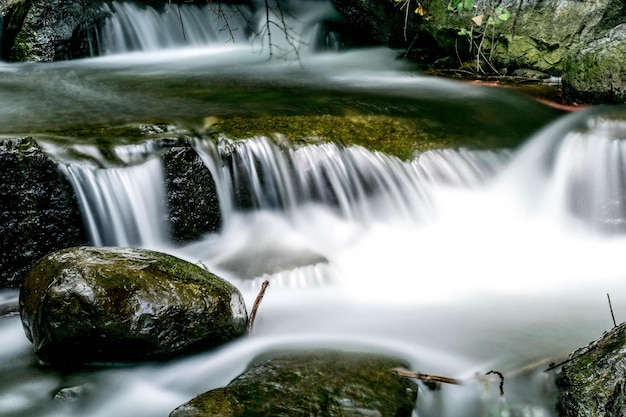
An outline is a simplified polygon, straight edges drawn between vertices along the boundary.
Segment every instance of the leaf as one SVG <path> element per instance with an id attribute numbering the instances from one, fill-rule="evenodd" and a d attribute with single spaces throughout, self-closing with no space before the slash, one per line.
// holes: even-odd
<path id="1" fill-rule="evenodd" d="M 461 2 L 459 2 L 457 6 L 457 11 L 460 12 L 463 10 L 463 3 Z"/>
<path id="2" fill-rule="evenodd" d="M 509 11 L 507 9 L 503 9 L 501 13 L 497 14 L 498 19 L 503 22 L 504 22 L 510 19 L 511 15 Z"/>
<path id="3" fill-rule="evenodd" d="M 469 33 L 465 28 L 461 28 L 457 34 L 461 36 L 469 35 Z"/>
<path id="4" fill-rule="evenodd" d="M 472 20 L 477 26 L 481 26 L 483 22 L 484 14 L 485 13 L 481 14 L 472 18 Z"/>
<path id="5" fill-rule="evenodd" d="M 427 14 L 428 14 L 428 10 L 427 10 L 421 5 L 419 5 L 415 11 L 415 13 L 421 15 L 419 16 L 423 16 Z"/>
<path id="6" fill-rule="evenodd" d="M 463 3 L 466 10 L 470 10 L 473 9 L 474 5 L 474 0 L 464 0 Z"/>
<path id="7" fill-rule="evenodd" d="M 495 19 L 492 19 L 494 18 L 490 16 L 487 21 L 487 24 L 490 25 L 495 25 L 496 23 Z"/>

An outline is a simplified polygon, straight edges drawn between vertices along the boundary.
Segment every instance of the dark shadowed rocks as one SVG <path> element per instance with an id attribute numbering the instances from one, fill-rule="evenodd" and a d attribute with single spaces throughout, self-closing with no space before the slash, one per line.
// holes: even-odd
<path id="1" fill-rule="evenodd" d="M 48 157 L 32 138 L 18 138 L 0 141 L 0 219 L 0 234 L 3 238 L 0 242 L 0 287 L 17 287 L 31 264 L 46 253 L 68 247 L 86 243 L 87 238 L 82 223 L 76 198 L 70 184 L 57 168 L 57 164 Z"/>

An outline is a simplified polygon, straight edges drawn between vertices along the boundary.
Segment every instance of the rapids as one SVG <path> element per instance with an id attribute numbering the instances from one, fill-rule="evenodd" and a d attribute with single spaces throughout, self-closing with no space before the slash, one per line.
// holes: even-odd
<path id="1" fill-rule="evenodd" d="M 552 374 L 543 372 L 549 361 L 556 361 L 613 327 L 605 295 L 610 292 L 617 320 L 623 320 L 626 303 L 623 257 L 626 248 L 624 171 L 626 162 L 624 108 L 595 109 L 566 116 L 514 92 L 471 85 L 418 75 L 410 65 L 393 60 L 394 51 L 379 49 L 303 54 L 300 63 L 271 61 L 251 46 L 213 44 L 200 47 L 125 53 L 56 64 L 0 64 L 0 137 L 30 134 L 59 162 L 76 189 L 94 245 L 135 245 L 161 250 L 203 264 L 241 288 L 249 310 L 263 279 L 271 283 L 262 302 L 253 335 L 200 354 L 165 362 L 61 373 L 38 364 L 16 314 L 0 317 L 0 417 L 161 417 L 199 393 L 227 384 L 259 353 L 286 347 L 325 347 L 393 353 L 408 359 L 414 371 L 468 379 L 468 384 L 431 391 L 421 386 L 416 416 L 479 416 L 516 410 L 528 416 L 554 416 Z M 223 230 L 181 247 L 171 244 L 162 223 L 160 162 L 149 147 L 117 145 L 120 166 L 72 160 L 63 151 L 72 148 L 98 162 L 97 148 L 86 139 L 74 139 L 79 129 L 165 119 L 192 129 L 201 126 L 205 117 L 236 115 L 349 114 L 354 113 L 397 115 L 418 120 L 444 134 L 484 139 L 506 136 L 514 146 L 478 150 L 465 147 L 428 151 L 406 161 L 356 146 L 312 145 L 286 151 L 264 137 L 235 142 L 225 137 L 217 144 L 198 137 L 192 144 L 216 178 L 224 216 Z M 476 376 L 493 369 L 506 373 L 505 397 L 498 397 L 496 381 L 487 390 Z M 248 185 L 253 207 L 243 208 L 235 191 L 238 180 Z M 15 302 L 16 291 L 0 291 L 0 308 Z M 238 170 L 221 163 L 225 151 L 237 162 Z"/>

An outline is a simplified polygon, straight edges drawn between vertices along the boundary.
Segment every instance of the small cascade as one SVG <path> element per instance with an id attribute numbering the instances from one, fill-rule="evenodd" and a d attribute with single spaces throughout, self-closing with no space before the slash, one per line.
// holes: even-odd
<path id="1" fill-rule="evenodd" d="M 228 211 L 273 210 L 291 213 L 303 204 L 312 203 L 334 208 L 341 217 L 363 221 L 391 216 L 418 219 L 432 217 L 434 188 L 452 186 L 472 187 L 483 184 L 495 174 L 511 157 L 508 151 L 433 150 L 419 155 L 414 161 L 405 162 L 395 157 L 376 152 L 372 152 L 358 146 L 344 147 L 331 143 L 304 146 L 295 148 L 278 146 L 267 138 L 260 137 L 241 141 L 233 141 L 222 138 L 217 146 L 207 141 L 196 141 L 195 148 L 216 179 L 224 216 L 228 216 Z"/>
<path id="2" fill-rule="evenodd" d="M 75 163 L 61 166 L 66 175 L 70 180 L 77 194 L 83 217 L 89 233 L 92 244 L 96 246 L 130 246 L 153 247 L 166 241 L 166 232 L 163 224 L 165 205 L 162 166 L 159 158 L 152 158 L 141 164 L 129 167 L 99 168 L 91 164 Z"/>
<path id="3" fill-rule="evenodd" d="M 340 41 L 337 33 L 330 31 L 326 26 L 327 22 L 341 20 L 331 2 L 314 0 L 294 3 L 282 2 L 267 9 L 265 3 L 253 4 L 251 8 L 247 6 L 210 2 L 206 4 L 168 3 L 159 8 L 131 2 L 113 2 L 104 5 L 104 10 L 108 17 L 96 34 L 95 44 L 90 47 L 100 55 L 116 54 L 140 51 L 144 52 L 175 48 L 216 46 L 222 47 L 228 44 L 253 44 L 264 50 L 289 54 L 304 47 L 313 50 L 336 50 L 340 48 Z"/>
<path id="4" fill-rule="evenodd" d="M 113 2 L 109 5 L 105 5 L 105 10 L 109 15 L 97 36 L 98 49 L 102 55 L 138 51 L 153 51 L 178 47 L 194 47 L 212 45 L 223 45 L 229 42 L 240 41 L 247 41 L 250 35 L 247 22 L 249 17 L 243 7 L 211 3 L 206 5 L 184 4 L 168 4 L 159 9 L 130 2 Z"/>
<path id="5" fill-rule="evenodd" d="M 503 177 L 504 182 L 516 177 L 529 195 L 535 195 L 534 199 L 527 199 L 541 205 L 556 218 L 565 221 L 574 219 L 578 225 L 595 232 L 606 233 L 626 233 L 626 121 L 611 118 L 610 113 L 605 110 L 600 113 L 594 109 L 562 119 L 538 133 L 519 154 L 508 171 Z M 530 173 L 521 177 L 521 171 Z M 518 178 L 526 178 L 521 183 Z"/>

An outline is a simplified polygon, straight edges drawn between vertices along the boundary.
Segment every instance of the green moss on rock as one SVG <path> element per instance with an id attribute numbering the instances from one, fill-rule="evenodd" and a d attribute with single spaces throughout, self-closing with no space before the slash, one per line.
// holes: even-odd
<path id="1" fill-rule="evenodd" d="M 355 416 L 408 417 L 412 415 L 417 395 L 417 387 L 410 381 L 392 374 L 391 368 L 408 366 L 403 360 L 372 354 L 322 350 L 298 352 L 282 352 L 265 355 L 255 359 L 249 369 L 226 386 L 200 395 L 172 412 L 169 417 L 235 417 L 254 416 L 295 417 L 313 416 L 324 417 Z"/>
<path id="2" fill-rule="evenodd" d="M 78 247 L 51 253 L 40 260 L 26 275 L 20 294 L 20 311 L 26 335 L 33 343 L 36 354 L 43 360 L 62 367 L 78 366 L 86 363 L 119 362 L 166 359 L 184 353 L 209 348 L 236 338 L 244 333 L 247 321 L 245 305 L 239 291 L 232 285 L 198 266 L 169 255 L 143 249 Z"/>
<path id="3" fill-rule="evenodd" d="M 626 322 L 616 327 L 588 346 L 573 352 L 570 356 L 570 361 L 564 365 L 557 378 L 557 384 L 559 391 L 557 410 L 561 416 L 572 417 L 626 416 Z"/>

